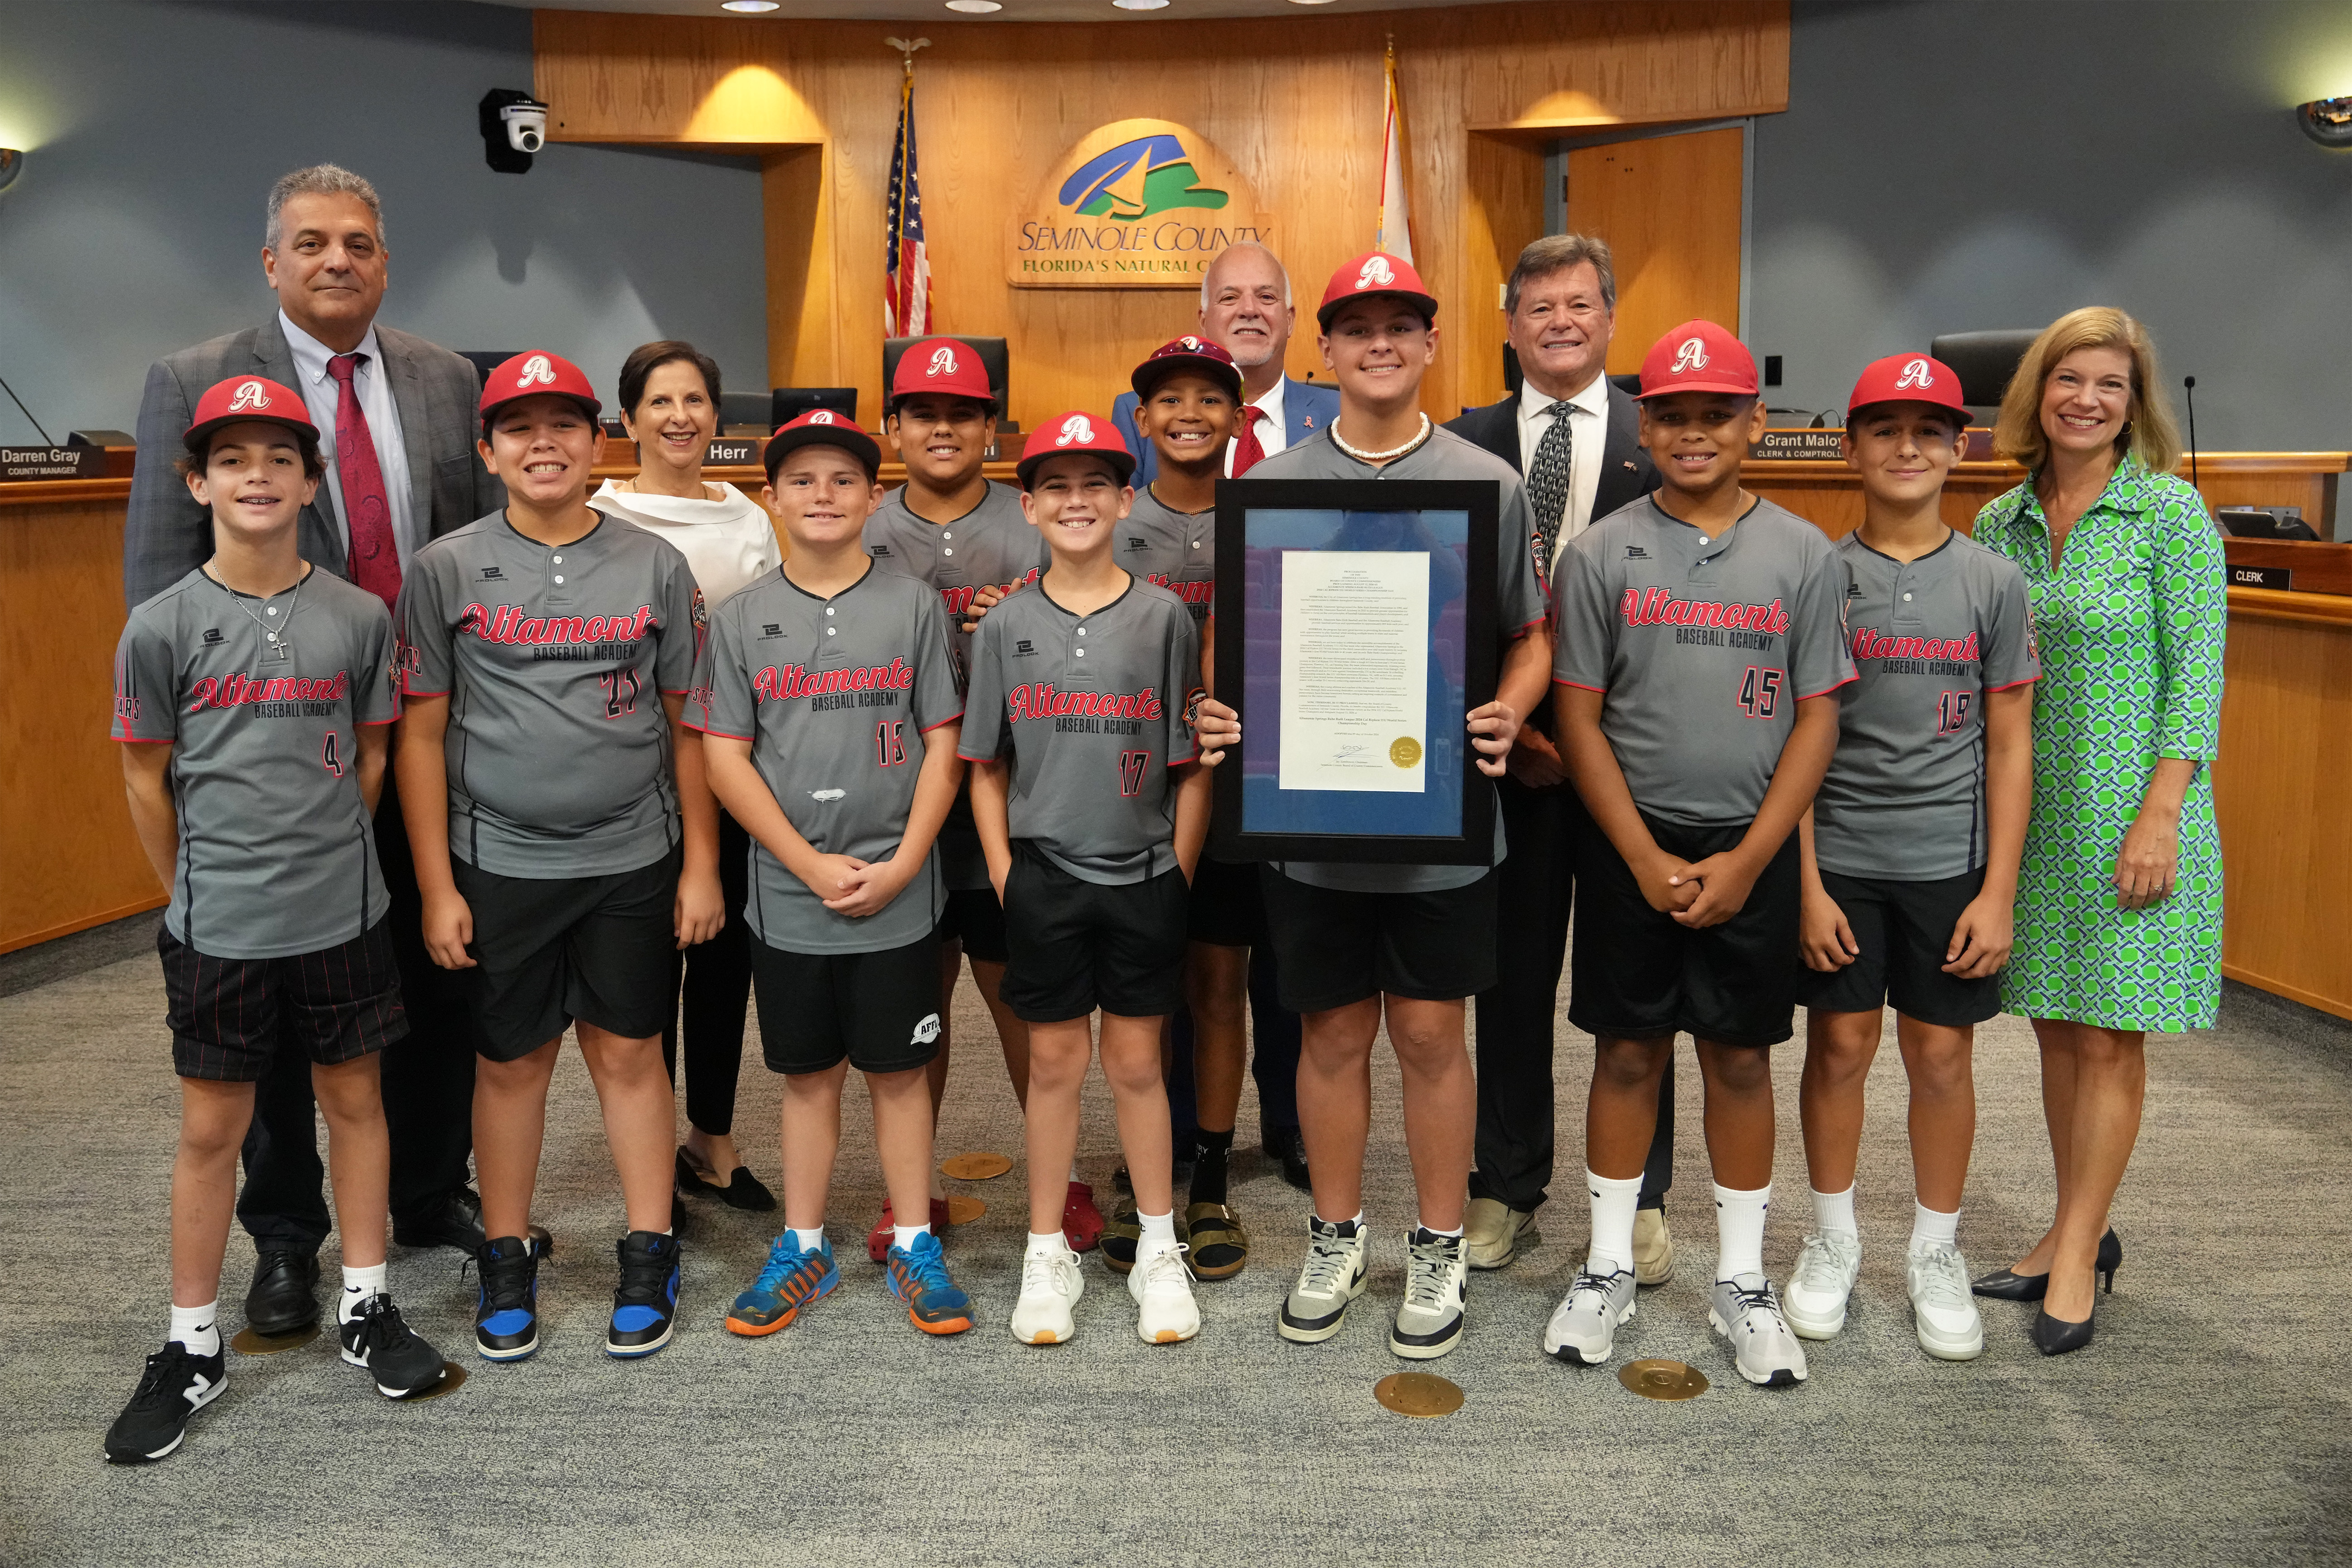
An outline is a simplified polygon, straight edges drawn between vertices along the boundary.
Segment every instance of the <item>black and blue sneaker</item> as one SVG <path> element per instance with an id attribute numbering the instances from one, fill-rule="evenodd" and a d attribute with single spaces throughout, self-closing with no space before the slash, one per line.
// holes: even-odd
<path id="1" fill-rule="evenodd" d="M 539 1346 L 536 1293 L 539 1258 L 532 1246 L 522 1237 L 507 1237 L 487 1240 L 475 1254 L 479 1280 L 475 1334 L 480 1356 L 495 1362 L 516 1361 L 531 1355 Z"/>
<path id="2" fill-rule="evenodd" d="M 618 1243 L 620 1283 L 615 1294 L 606 1348 L 609 1356 L 625 1359 L 650 1355 L 667 1344 L 671 1337 L 679 1286 L 679 1245 L 674 1236 L 646 1231 L 632 1231 Z"/>

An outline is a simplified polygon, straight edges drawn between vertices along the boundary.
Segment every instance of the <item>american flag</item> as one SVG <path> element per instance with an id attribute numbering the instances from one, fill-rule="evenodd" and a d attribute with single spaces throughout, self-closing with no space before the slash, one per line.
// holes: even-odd
<path id="1" fill-rule="evenodd" d="M 886 336 L 920 336 L 930 331 L 930 271 L 922 223 L 917 165 L 916 132 L 911 96 L 911 65 L 905 77 L 888 184 L 885 312 Z"/>

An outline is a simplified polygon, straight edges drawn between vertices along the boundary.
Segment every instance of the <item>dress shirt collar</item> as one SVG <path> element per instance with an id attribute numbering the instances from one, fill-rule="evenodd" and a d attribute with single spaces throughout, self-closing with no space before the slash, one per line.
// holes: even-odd
<path id="1" fill-rule="evenodd" d="M 281 308 L 278 319 L 299 377 L 310 385 L 323 384 L 329 378 L 329 362 L 337 353 L 292 322 Z M 366 357 L 366 364 L 381 369 L 382 360 L 376 333 L 372 324 L 354 353 Z"/>
<path id="2" fill-rule="evenodd" d="M 1274 431 L 1284 431 L 1286 427 L 1285 421 L 1285 397 L 1287 377 L 1277 378 L 1265 395 L 1260 398 L 1251 399 L 1245 390 L 1242 398 L 1244 405 L 1255 405 L 1265 412 L 1267 423 Z"/>
<path id="3" fill-rule="evenodd" d="M 1568 401 L 1572 407 L 1605 418 L 1608 413 L 1610 385 L 1604 373 L 1596 376 L 1580 391 Z M 1523 421 L 1543 416 L 1557 400 L 1538 391 L 1531 381 L 1524 381 L 1519 397 L 1518 416 Z"/>

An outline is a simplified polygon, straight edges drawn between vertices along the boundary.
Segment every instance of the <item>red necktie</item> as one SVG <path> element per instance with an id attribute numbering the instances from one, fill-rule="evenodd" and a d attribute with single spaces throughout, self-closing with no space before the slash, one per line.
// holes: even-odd
<path id="1" fill-rule="evenodd" d="M 349 536 L 349 555 L 353 583 L 383 600 L 389 608 L 396 605 L 401 585 L 401 571 L 380 461 L 352 381 L 362 356 L 348 353 L 331 356 L 328 367 L 339 388 L 335 426 L 335 460 Z"/>
<path id="2" fill-rule="evenodd" d="M 1266 456 L 1255 428 L 1256 422 L 1267 417 L 1265 411 L 1252 403 L 1239 409 L 1244 422 L 1235 442 L 1231 477 L 1239 478 Z"/>

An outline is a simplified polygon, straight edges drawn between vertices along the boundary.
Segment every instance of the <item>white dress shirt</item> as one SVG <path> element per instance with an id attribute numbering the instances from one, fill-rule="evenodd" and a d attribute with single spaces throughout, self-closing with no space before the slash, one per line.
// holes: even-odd
<path id="1" fill-rule="evenodd" d="M 1265 395 L 1255 401 L 1255 405 L 1264 411 L 1266 416 L 1256 424 L 1258 438 L 1265 456 L 1271 457 L 1287 447 L 1287 430 L 1285 411 L 1285 399 L 1287 377 L 1278 377 Z M 1234 445 L 1229 441 L 1224 458 L 1224 474 L 1232 477 L 1234 454 Z M 1241 425 L 1245 416 L 1237 413 L 1235 437 L 1238 440 Z M 1244 405 L 1248 405 L 1251 401 L 1244 391 Z"/>
<path id="2" fill-rule="evenodd" d="M 373 325 L 353 352 L 362 357 L 352 382 L 377 457 L 399 562 L 404 577 L 415 550 L 424 542 L 415 537 L 408 458 L 397 409 Z M 297 374 L 297 387 L 318 430 L 333 518 L 342 531 L 348 558 L 351 542 L 347 510 L 343 502 L 336 449 L 336 424 L 341 385 L 330 374 L 329 361 L 337 353 L 292 323 L 281 309 L 278 318 Z"/>
<path id="3" fill-rule="evenodd" d="M 1572 421 L 1570 488 L 1555 549 L 1555 566 L 1558 551 L 1590 526 L 1608 429 L 1609 384 L 1605 375 L 1598 375 L 1568 402 Z M 1538 447 L 1553 423 L 1549 409 L 1556 400 L 1524 382 L 1517 408 L 1522 476 L 1531 473 Z"/>

